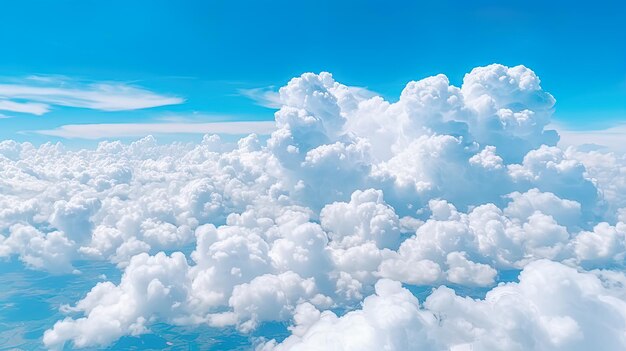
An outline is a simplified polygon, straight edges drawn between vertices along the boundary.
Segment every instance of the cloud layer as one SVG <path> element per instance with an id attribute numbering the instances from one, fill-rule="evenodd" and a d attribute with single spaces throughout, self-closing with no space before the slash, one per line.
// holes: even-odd
<path id="1" fill-rule="evenodd" d="M 584 350 L 601 345 L 604 350 L 622 350 L 626 345 L 626 299 L 623 270 L 626 251 L 626 164 L 623 154 L 557 148 L 558 134 L 547 128 L 556 100 L 540 86 L 539 78 L 528 68 L 491 65 L 469 71 L 460 88 L 451 85 L 443 74 L 408 83 L 395 103 L 336 82 L 330 73 L 304 74 L 278 90 L 280 105 L 269 140 L 263 141 L 253 133 L 230 146 L 215 135 L 206 135 L 201 143 L 160 145 L 150 136 L 131 143 L 103 142 L 94 150 L 68 151 L 60 144 L 34 145 L 9 141 L 0 142 L 0 257 L 18 257 L 26 267 L 61 274 L 75 272 L 75 260 L 107 260 L 123 270 L 121 281 L 100 282 L 74 305 L 62 307 L 68 316 L 47 329 L 42 339 L 47 348 L 60 349 L 66 344 L 91 348 L 110 344 L 122 336 L 146 334 L 154 323 L 235 328 L 245 335 L 271 321 L 290 323 L 289 337 L 281 341 L 260 338 L 254 341 L 260 350 L 500 350 Z M 509 272 L 520 272 L 517 281 L 504 283 Z M 411 291 L 433 291 L 420 301 Z"/>
<path id="2" fill-rule="evenodd" d="M 253 133 L 261 135 L 269 135 L 274 129 L 274 122 L 270 121 L 258 121 L 242 122 L 237 122 L 184 123 L 125 123 L 103 124 L 87 124 L 65 125 L 49 130 L 38 130 L 33 132 L 44 135 L 55 136 L 71 139 L 92 139 L 141 137 L 150 134 L 160 135 L 161 134 L 200 134 L 245 135 Z"/>

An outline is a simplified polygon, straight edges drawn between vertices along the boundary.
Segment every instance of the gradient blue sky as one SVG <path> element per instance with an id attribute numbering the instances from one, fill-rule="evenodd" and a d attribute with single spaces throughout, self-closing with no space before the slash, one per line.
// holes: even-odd
<path id="1" fill-rule="evenodd" d="M 28 85 L 32 83 L 71 87 L 78 91 L 99 82 L 110 82 L 142 88 L 163 97 L 184 99 L 184 103 L 137 110 L 119 111 L 52 105 L 49 113 L 37 115 L 1 110 L 0 129 L 0 139 L 28 140 L 37 143 L 60 138 L 20 132 L 31 130 L 51 129 L 68 124 L 99 123 L 138 123 L 172 121 L 270 120 L 274 110 L 259 105 L 241 93 L 242 89 L 277 87 L 305 71 L 330 71 L 341 83 L 365 87 L 393 100 L 407 81 L 444 72 L 456 86 L 471 68 L 496 62 L 508 65 L 524 64 L 537 72 L 544 88 L 557 98 L 556 122 L 572 128 L 603 128 L 626 120 L 626 6 L 624 2 L 520 1 L 428 1 L 166 1 L 70 0 L 42 1 L 3 1 L 0 13 L 0 84 Z M 35 75 L 49 80 L 29 80 L 24 78 Z M 17 96 L 14 101 L 25 102 L 30 100 Z"/>

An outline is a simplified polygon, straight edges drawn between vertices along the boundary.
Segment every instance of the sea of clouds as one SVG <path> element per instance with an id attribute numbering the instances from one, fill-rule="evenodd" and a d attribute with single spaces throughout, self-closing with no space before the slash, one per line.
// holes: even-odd
<path id="1" fill-rule="evenodd" d="M 150 136 L 132 143 L 102 142 L 94 149 L 66 150 L 62 144 L 33 145 L 11 141 L 0 142 L 0 258 L 18 258 L 26 268 L 57 274 L 79 274 L 75 261 L 111 261 L 123 272 L 120 281 L 101 281 L 72 305 L 59 306 L 67 317 L 48 327 L 41 340 L 47 349 L 106 347 L 123 336 L 147 334 L 154 323 L 236 329 L 246 335 L 267 322 L 288 322 L 290 335 L 284 339 L 256 338 L 256 350 L 608 350 L 626 350 L 626 276 L 623 272 L 626 249 L 626 158 L 620 154 L 557 147 L 558 133 L 547 128 L 556 100 L 541 88 L 539 78 L 528 67 L 493 65 L 473 69 L 456 88 L 443 74 L 408 83 L 395 103 L 358 88 L 340 84 L 328 73 L 301 75 L 279 89 L 281 107 L 275 114 L 276 129 L 268 139 L 249 134 L 234 145 L 207 134 L 200 144 L 159 144 Z M 477 299 L 463 295 L 464 289 L 483 289 L 486 293 Z M 414 288 L 426 288 L 426 298 L 417 298 Z M 504 276 L 512 270 L 518 278 L 506 280 Z"/>

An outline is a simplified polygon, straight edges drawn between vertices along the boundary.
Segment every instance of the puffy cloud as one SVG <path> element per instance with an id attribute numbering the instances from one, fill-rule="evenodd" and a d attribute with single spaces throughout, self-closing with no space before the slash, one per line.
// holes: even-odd
<path id="1" fill-rule="evenodd" d="M 614 220 L 621 207 L 626 209 L 626 199 L 623 195 L 626 191 L 626 154 L 609 152 L 593 151 L 586 152 L 580 151 L 574 148 L 568 148 L 565 152 L 568 158 L 576 160 L 583 164 L 587 175 L 596 185 L 600 191 L 605 202 L 605 211 L 600 215 Z"/>
<path id="2" fill-rule="evenodd" d="M 497 271 L 488 265 L 472 262 L 468 260 L 464 252 L 450 252 L 446 258 L 446 263 L 449 267 L 446 272 L 447 280 L 455 284 L 471 286 L 473 285 L 484 286 L 492 285 L 497 274 Z"/>
<path id="3" fill-rule="evenodd" d="M 316 292 L 317 289 L 313 278 L 303 279 L 294 272 L 286 272 L 279 275 L 264 275 L 254 278 L 251 282 L 239 285 L 234 288 L 232 296 L 229 300 L 229 304 L 237 318 L 245 321 L 238 327 L 243 330 L 249 330 L 255 327 L 259 321 L 279 321 L 288 319 L 293 315 L 296 305 L 308 300 L 323 307 L 328 307 L 330 299 Z"/>
<path id="4" fill-rule="evenodd" d="M 519 350 L 588 350 L 602 345 L 604 350 L 622 350 L 626 345 L 622 334 L 626 323 L 624 312 L 626 301 L 620 289 L 611 286 L 624 276 L 611 277 L 580 272 L 558 263 L 542 260 L 530 264 L 520 273 L 519 282 L 503 284 L 490 290 L 483 299 L 462 298 L 449 288 L 439 286 L 422 304 L 397 282 L 382 279 L 376 285 L 376 293 L 366 298 L 361 309 L 349 312 L 340 317 L 329 311 L 319 312 L 309 305 L 299 306 L 291 336 L 280 343 L 272 341 L 263 345 L 260 350 L 399 350 L 492 350 L 496 349 Z"/>
<path id="5" fill-rule="evenodd" d="M 362 309 L 347 313 L 344 317 L 339 317 L 330 311 L 318 312 L 307 306 L 300 307 L 296 316 L 296 320 L 301 323 L 293 327 L 294 335 L 288 338 L 282 344 L 268 343 L 261 349 L 265 351 L 274 350 L 379 350 L 384 349 L 393 350 L 424 349 L 427 345 L 425 338 L 420 331 L 421 327 L 433 320 L 432 316 L 422 312 L 416 298 L 407 290 L 402 288 L 399 283 L 389 280 L 381 280 L 376 285 L 376 295 L 369 296 L 364 300 Z"/>
<path id="6" fill-rule="evenodd" d="M 467 349 L 577 349 L 601 334 L 610 349 L 621 349 L 619 312 L 625 295 L 619 285 L 625 252 L 626 188 L 622 155 L 555 148 L 556 135 L 547 129 L 555 99 L 541 88 L 538 77 L 529 68 L 492 65 L 470 71 L 461 87 L 452 86 L 445 75 L 409 82 L 393 103 L 362 89 L 339 84 L 329 73 L 307 74 L 294 78 L 272 98 L 280 105 L 268 140 L 253 134 L 231 143 L 209 134 L 199 143 L 161 145 L 151 136 L 132 143 L 102 142 L 94 149 L 68 150 L 61 144 L 34 145 L 9 141 L 0 142 L 0 258 L 18 257 L 28 268 L 61 273 L 75 272 L 73 262 L 105 259 L 123 271 L 121 282 L 101 282 L 73 307 L 62 308 L 69 316 L 49 328 L 43 340 L 52 349 L 70 341 L 75 348 L 105 346 L 122 336 L 147 333 L 154 323 L 235 327 L 242 333 L 251 333 L 268 322 L 295 323 L 285 343 L 266 343 L 265 348 L 290 349 L 345 348 L 462 350 Z M 606 313 L 612 324 L 599 332 L 602 321 L 586 315 L 593 309 Z M 504 283 L 511 270 L 523 270 L 518 283 Z M 421 305 L 410 291 L 420 291 L 425 300 Z"/>
<path id="7" fill-rule="evenodd" d="M 61 349 L 66 341 L 71 340 L 76 347 L 90 347 L 107 345 L 121 336 L 126 334 L 137 335 L 147 332 L 150 321 L 159 318 L 171 321 L 181 314 L 190 286 L 187 276 L 187 263 L 183 254 L 175 253 L 170 256 L 160 253 L 155 256 L 149 256 L 144 253 L 133 257 L 123 276 L 119 285 L 107 282 L 97 284 L 71 311 L 83 312 L 86 316 L 75 319 L 68 317 L 58 322 L 44 334 L 43 343 L 50 348 Z"/>
<path id="8" fill-rule="evenodd" d="M 66 237 L 62 232 L 56 231 L 44 233 L 29 225 L 16 224 L 10 228 L 10 235 L 7 237 L 0 235 L 0 257 L 5 257 L 16 254 L 27 267 L 40 270 L 45 270 L 53 273 L 73 271 L 70 259 L 72 250 L 74 250 L 75 243 Z"/>
<path id="9" fill-rule="evenodd" d="M 626 223 L 620 221 L 616 226 L 612 226 L 605 222 L 596 225 L 592 231 L 584 231 L 578 234 L 574 240 L 573 244 L 577 259 L 583 262 L 585 266 L 610 266 L 613 264 L 621 266 L 624 264 L 624 260 L 626 256 L 626 244 L 625 240 L 626 232 Z"/>
<path id="10" fill-rule="evenodd" d="M 503 159 L 496 154 L 496 147 L 488 145 L 481 151 L 473 156 L 469 160 L 470 164 L 482 167 L 486 169 L 493 169 L 495 170 L 503 168 Z"/>
<path id="11" fill-rule="evenodd" d="M 505 158 L 516 162 L 525 153 L 544 144 L 555 145 L 558 140 L 557 133 L 553 130 L 545 130 L 550 118 L 555 99 L 548 93 L 542 90 L 540 86 L 540 81 L 533 71 L 523 66 L 508 67 L 496 64 L 483 67 L 477 67 L 464 77 L 461 89 L 466 105 L 475 113 L 470 124 L 470 129 L 480 143 L 486 142 L 497 147 Z"/>
<path id="12" fill-rule="evenodd" d="M 382 262 L 379 268 L 379 274 L 384 277 L 401 281 L 408 284 L 421 286 L 435 283 L 441 279 L 442 270 L 439 264 L 431 260 L 417 257 L 400 254 L 399 258 L 395 258 L 388 259 Z"/>
<path id="13" fill-rule="evenodd" d="M 33 102 L 29 102 L 23 103 L 7 100 L 0 100 L 0 110 L 4 111 L 8 111 L 21 113 L 25 113 L 37 115 L 42 115 L 50 111 L 49 105 Z"/>
<path id="14" fill-rule="evenodd" d="M 196 229 L 197 245 L 192 257 L 197 264 L 192 269 L 194 290 L 199 293 L 195 295 L 196 303 L 203 309 L 208 310 L 213 307 L 225 305 L 235 285 L 251 281 L 254 277 L 270 272 L 269 244 L 254 231 L 237 226 L 216 228 L 209 224 Z"/>
<path id="15" fill-rule="evenodd" d="M 66 233 L 69 237 L 78 241 L 82 241 L 81 238 L 88 237 L 91 230 L 91 225 L 90 218 L 100 205 L 97 198 L 86 199 L 80 196 L 73 196 L 70 201 L 60 200 L 54 203 L 52 212 L 49 219 L 50 224 Z"/>
<path id="16" fill-rule="evenodd" d="M 516 218 L 522 220 L 527 219 L 536 211 L 552 216 L 557 222 L 567 225 L 575 225 L 580 222 L 581 212 L 581 206 L 579 202 L 560 198 L 552 193 L 548 192 L 540 192 L 538 189 L 534 188 L 524 193 L 515 192 L 508 195 L 511 201 L 504 210 L 504 214 L 511 218 Z"/>
<path id="17" fill-rule="evenodd" d="M 565 227 L 558 225 L 554 219 L 550 216 L 545 215 L 539 212 L 536 212 L 528 218 L 527 222 L 523 224 L 523 236 L 520 238 L 528 252 L 532 253 L 535 257 L 557 258 L 569 239 L 569 235 Z"/>
<path id="18" fill-rule="evenodd" d="M 444 196 L 455 193 L 457 189 L 452 187 L 463 186 L 456 181 L 464 181 L 458 177 L 458 170 L 463 167 L 462 162 L 468 155 L 461 139 L 450 135 L 436 135 L 434 136 L 422 136 L 415 140 L 402 151 L 387 161 L 377 165 L 373 175 L 384 179 L 388 178 L 393 180 L 394 184 L 404 192 L 409 192 L 413 197 L 417 196 L 425 199 L 434 197 L 443 192 Z M 450 188 L 442 188 L 443 184 L 450 185 Z M 448 162 L 441 162 L 444 158 Z"/>
<path id="19" fill-rule="evenodd" d="M 511 178 L 520 185 L 532 185 L 545 192 L 552 192 L 559 197 L 579 202 L 583 207 L 583 211 L 590 213 L 596 212 L 601 205 L 598 201 L 598 190 L 591 179 L 586 176 L 586 169 L 580 161 L 568 157 L 560 148 L 543 146 L 526 154 L 521 164 L 513 164 L 508 166 Z"/>
<path id="20" fill-rule="evenodd" d="M 379 248 L 392 248 L 397 245 L 400 234 L 400 228 L 399 219 L 394 210 L 384 202 L 382 191 L 371 189 L 363 191 L 355 191 L 352 195 L 349 203 L 337 202 L 326 206 L 321 210 L 320 217 L 322 227 L 330 233 L 330 237 L 334 244 L 340 247 L 351 247 L 373 240 Z"/>

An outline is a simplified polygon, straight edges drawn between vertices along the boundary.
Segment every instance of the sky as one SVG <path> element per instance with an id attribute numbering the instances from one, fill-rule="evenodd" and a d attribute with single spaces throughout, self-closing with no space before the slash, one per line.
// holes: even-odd
<path id="1" fill-rule="evenodd" d="M 379 351 L 552 351 L 626 351 L 626 10 L 620 2 L 498 1 L 453 2 L 329 1 L 5 1 L 0 9 L 0 350 L 132 350 Z"/>
<path id="2" fill-rule="evenodd" d="M 569 130 L 583 130 L 612 128 L 626 120 L 626 6 L 620 1 L 573 2 L 569 1 L 478 1 L 474 2 L 448 1 L 189 1 L 123 1 L 63 0 L 51 2 L 26 0 L 6 2 L 0 14 L 0 116 L 0 138 L 39 143 L 54 141 L 78 142 L 81 132 L 58 133 L 64 125 L 133 123 L 137 134 L 163 134 L 163 127 L 154 123 L 179 123 L 178 127 L 169 131 L 170 139 L 197 138 L 201 136 L 177 133 L 191 129 L 184 124 L 235 121 L 272 121 L 274 111 L 263 97 L 302 73 L 327 71 L 344 84 L 363 87 L 393 101 L 407 82 L 444 72 L 455 86 L 460 86 L 464 75 L 474 67 L 497 63 L 512 66 L 523 64 L 535 71 L 542 81 L 542 87 L 557 99 L 553 122 Z M 243 133 L 265 131 L 265 125 L 239 127 Z M 87 136 L 108 138 L 129 137 L 122 133 L 113 132 Z M 129 100 L 112 107 L 107 101 L 119 99 L 121 93 Z M 212 131 L 209 125 L 199 131 Z M 61 87 L 70 91 L 51 91 Z"/>

